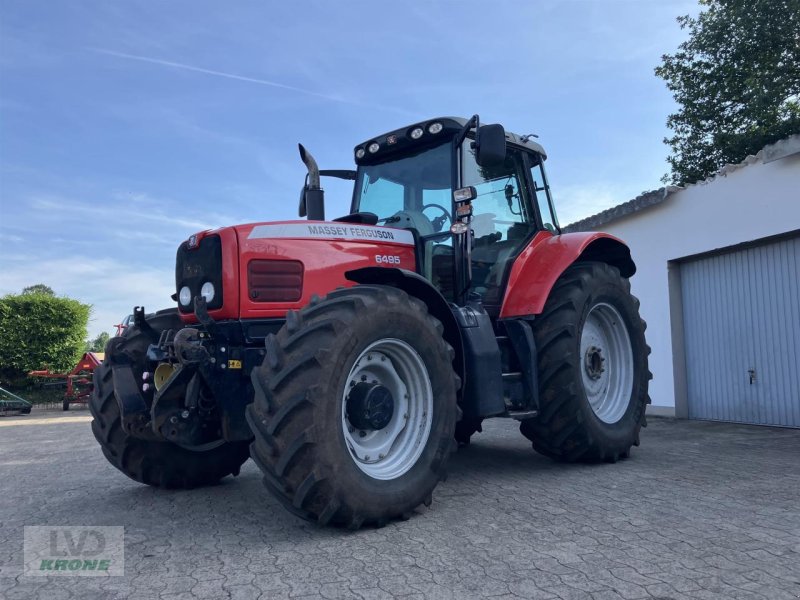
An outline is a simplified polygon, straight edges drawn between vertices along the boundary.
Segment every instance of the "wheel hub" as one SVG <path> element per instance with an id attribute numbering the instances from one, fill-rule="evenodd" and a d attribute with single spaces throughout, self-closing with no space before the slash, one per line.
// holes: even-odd
<path id="1" fill-rule="evenodd" d="M 595 380 L 599 379 L 605 370 L 604 366 L 605 360 L 601 349 L 593 345 L 587 348 L 584 355 L 584 367 L 588 376 L 592 379 Z"/>
<path id="2" fill-rule="evenodd" d="M 379 383 L 360 382 L 352 388 L 346 400 L 346 407 L 348 420 L 356 428 L 360 430 L 383 430 L 390 422 L 394 413 L 394 399 L 390 390 L 386 387 Z"/>
<path id="3" fill-rule="evenodd" d="M 583 365 L 581 377 L 586 397 L 592 410 L 601 421 L 611 424 L 621 420 L 632 399 L 634 368 L 633 350 L 627 327 L 620 313 L 613 305 L 606 303 L 598 303 L 589 310 L 581 332 L 580 349 Z"/>
<path id="4" fill-rule="evenodd" d="M 399 477 L 412 468 L 422 454 L 432 427 L 433 409 L 433 393 L 429 374 L 423 360 L 410 343 L 394 338 L 383 338 L 367 346 L 357 357 L 348 375 L 342 395 L 341 419 L 343 436 L 355 465 L 368 476 L 380 480 L 390 480 Z"/>

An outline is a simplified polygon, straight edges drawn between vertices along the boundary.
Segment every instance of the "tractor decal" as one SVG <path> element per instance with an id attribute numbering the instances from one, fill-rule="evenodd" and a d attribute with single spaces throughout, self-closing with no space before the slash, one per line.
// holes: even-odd
<path id="1" fill-rule="evenodd" d="M 410 231 L 397 229 L 346 224 L 341 225 L 326 223 L 286 223 L 282 224 L 268 224 L 255 226 L 247 239 L 280 238 L 307 239 L 377 240 L 406 245 L 414 245 L 413 236 Z"/>

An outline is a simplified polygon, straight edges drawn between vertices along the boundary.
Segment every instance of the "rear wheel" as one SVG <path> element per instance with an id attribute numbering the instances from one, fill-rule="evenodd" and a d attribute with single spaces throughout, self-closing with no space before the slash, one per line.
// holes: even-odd
<path id="1" fill-rule="evenodd" d="M 127 328 L 122 341 L 115 337 L 107 344 L 105 361 L 94 370 L 94 386 L 89 405 L 93 418 L 92 430 L 102 449 L 104 455 L 113 466 L 129 477 L 139 482 L 158 487 L 187 489 L 215 483 L 227 475 L 238 475 L 241 465 L 249 458 L 248 442 L 226 442 L 222 440 L 196 448 L 179 446 L 171 442 L 146 440 L 128 435 L 122 428 L 120 408 L 114 393 L 113 371 L 111 367 L 114 358 L 113 353 L 125 353 L 130 361 L 136 380 L 140 381 L 147 364 L 146 351 L 152 339 L 136 326 Z M 163 311 L 148 318 L 149 325 L 158 333 L 166 329 L 180 329 L 182 325 L 176 311 Z"/>
<path id="2" fill-rule="evenodd" d="M 445 473 L 446 463 L 455 445 L 453 437 L 457 415 L 456 392 L 459 381 L 452 368 L 454 352 L 442 337 L 442 327 L 422 302 L 400 290 L 383 286 L 362 285 L 334 292 L 302 309 L 288 314 L 286 325 L 266 342 L 267 354 L 263 365 L 252 372 L 255 398 L 246 413 L 255 437 L 250 453 L 262 471 L 266 487 L 292 512 L 309 520 L 357 528 L 364 524 L 381 525 L 393 518 L 407 518 L 420 503 L 430 504 L 433 489 Z"/>
<path id="3" fill-rule="evenodd" d="M 549 457 L 569 461 L 613 461 L 628 456 L 631 445 L 638 445 L 640 428 L 645 425 L 645 407 L 648 402 L 648 355 L 650 350 L 645 341 L 645 324 L 638 315 L 638 300 L 630 294 L 630 282 L 621 276 L 616 268 L 605 263 L 587 262 L 571 266 L 556 283 L 540 317 L 533 322 L 538 355 L 540 416 L 521 422 L 521 432 L 532 441 L 534 449 Z"/>

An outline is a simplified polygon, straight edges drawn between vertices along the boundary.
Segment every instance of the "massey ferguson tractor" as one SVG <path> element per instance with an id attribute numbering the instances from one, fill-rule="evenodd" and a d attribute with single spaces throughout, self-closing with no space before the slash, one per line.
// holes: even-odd
<path id="1" fill-rule="evenodd" d="M 636 268 L 625 243 L 605 233 L 560 233 L 544 168 L 545 150 L 529 136 L 519 136 L 474 117 L 429 119 L 370 139 L 354 148 L 356 170 L 321 171 L 302 145 L 299 152 L 308 170 L 298 213 L 307 220 L 244 224 L 196 233 L 178 247 L 176 262 L 176 307 L 149 314 L 138 306 L 125 333 L 108 341 L 104 363 L 95 370 L 92 429 L 108 460 L 131 479 L 162 488 L 193 488 L 239 473 L 241 465 L 252 456 L 269 491 L 292 513 L 313 521 L 352 528 L 406 518 L 421 504 L 429 505 L 453 450 L 481 430 L 482 421 L 493 416 L 517 420 L 536 451 L 560 461 L 611 462 L 627 457 L 645 423 L 649 374 L 645 327 L 628 283 Z M 350 214 L 326 221 L 321 175 L 355 181 Z"/>

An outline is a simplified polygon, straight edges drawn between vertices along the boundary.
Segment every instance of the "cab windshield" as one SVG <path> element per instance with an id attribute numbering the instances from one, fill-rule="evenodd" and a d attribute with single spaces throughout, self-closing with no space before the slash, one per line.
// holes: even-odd
<path id="1" fill-rule="evenodd" d="M 424 149 L 412 154 L 380 164 L 359 166 L 354 191 L 352 212 L 369 212 L 378 215 L 379 224 L 402 228 L 414 229 L 422 236 L 438 233 L 450 227 L 451 189 L 451 145 L 446 142 L 438 146 Z"/>

